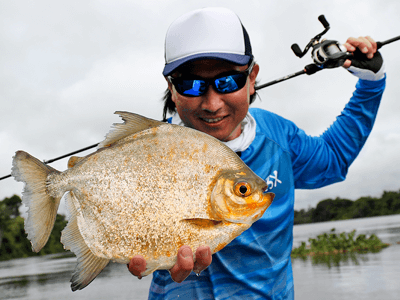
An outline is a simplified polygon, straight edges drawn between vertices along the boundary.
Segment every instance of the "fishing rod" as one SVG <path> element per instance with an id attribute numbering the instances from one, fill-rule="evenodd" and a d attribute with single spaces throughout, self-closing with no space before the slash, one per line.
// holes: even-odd
<path id="1" fill-rule="evenodd" d="M 318 19 L 324 27 L 323 31 L 312 38 L 303 51 L 299 48 L 298 44 L 293 44 L 291 48 L 295 55 L 301 58 L 307 53 L 310 48 L 312 48 L 311 55 L 314 63 L 305 66 L 303 70 L 297 72 L 255 87 L 256 91 L 257 90 L 273 85 L 304 74 L 311 75 L 319 71 L 329 68 L 334 68 L 342 66 L 346 59 L 350 59 L 355 58 L 353 54 L 348 52 L 344 46 L 337 41 L 333 40 L 324 40 L 320 41 L 321 37 L 331 28 L 324 15 L 320 15 Z M 383 46 L 396 41 L 400 39 L 400 35 L 391 39 L 381 42 L 377 42 L 377 49 L 379 49 Z"/>
<path id="2" fill-rule="evenodd" d="M 75 151 L 69 153 L 49 160 L 44 160 L 43 162 L 44 164 L 48 164 L 64 158 L 81 152 L 97 147 L 99 143 L 98 143 Z M 2 177 L 0 177 L 0 181 L 4 179 L 12 177 L 11 176 L 11 174 L 7 175 Z"/>
<path id="3" fill-rule="evenodd" d="M 337 41 L 331 40 L 324 40 L 320 41 L 321 37 L 331 28 L 324 15 L 320 15 L 318 19 L 324 27 L 323 31 L 310 40 L 303 51 L 299 48 L 298 44 L 293 44 L 291 47 L 295 55 L 301 58 L 307 53 L 310 48 L 312 48 L 311 55 L 314 63 L 305 66 L 303 70 L 255 87 L 256 91 L 257 90 L 273 85 L 304 74 L 311 75 L 328 68 L 334 68 L 342 66 L 346 59 L 350 59 L 354 57 L 354 55 L 348 52 L 346 48 Z M 98 143 L 52 159 L 42 161 L 46 164 L 48 164 L 69 156 L 94 148 L 98 145 Z M 400 40 L 400 35 L 391 39 L 381 42 L 377 42 L 377 49 L 379 49 L 383 46 L 398 40 Z M 0 181 L 7 178 L 11 177 L 12 174 L 0 177 Z"/>

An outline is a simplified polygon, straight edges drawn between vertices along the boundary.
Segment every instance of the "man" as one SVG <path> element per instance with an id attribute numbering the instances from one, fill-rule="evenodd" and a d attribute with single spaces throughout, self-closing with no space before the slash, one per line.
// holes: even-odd
<path id="1" fill-rule="evenodd" d="M 358 49 L 366 55 L 362 61 L 346 61 L 344 67 L 360 78 L 352 98 L 334 124 L 321 137 L 312 137 L 307 135 L 293 123 L 270 112 L 259 109 L 248 109 L 254 99 L 256 78 L 260 67 L 254 62 L 249 36 L 235 13 L 223 8 L 207 8 L 188 13 L 174 21 L 168 30 L 165 43 L 166 64 L 163 73 L 168 83 L 168 92 L 165 100 L 164 117 L 167 112 L 174 113 L 169 122 L 191 127 L 209 134 L 224 142 L 241 156 L 242 160 L 268 184 L 268 191 L 275 193 L 275 200 L 259 221 L 223 249 L 212 256 L 208 247 L 201 247 L 196 250 L 194 263 L 192 250 L 184 245 L 179 251 L 176 265 L 169 271 L 155 271 L 150 291 L 149 299 L 294 299 L 294 291 L 290 255 L 292 247 L 293 234 L 294 188 L 317 188 L 343 180 L 349 167 L 363 146 L 372 128 L 385 85 L 385 75 L 382 57 L 376 51 L 376 43 L 370 38 L 349 38 L 344 45 L 350 53 Z M 146 269 L 143 257 L 135 256 L 127 267 L 132 273 L 140 278 L 140 273 Z"/>

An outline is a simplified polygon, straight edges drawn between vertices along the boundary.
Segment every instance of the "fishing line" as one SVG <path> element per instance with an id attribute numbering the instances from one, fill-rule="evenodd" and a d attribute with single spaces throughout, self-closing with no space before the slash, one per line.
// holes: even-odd
<path id="1" fill-rule="evenodd" d="M 94 148 L 97 146 L 98 146 L 99 143 L 98 143 L 75 151 L 69 153 L 49 160 L 43 160 L 44 165 L 45 164 L 48 164 L 64 158 L 81 152 Z M 11 174 L 7 175 L 2 177 L 0 177 L 0 181 L 7 178 L 11 177 Z"/>
<path id="2" fill-rule="evenodd" d="M 299 48 L 298 44 L 293 44 L 291 47 L 295 55 L 301 58 L 307 53 L 310 48 L 312 48 L 311 55 L 314 63 L 306 65 L 303 70 L 285 76 L 267 83 L 256 86 L 254 90 L 259 90 L 264 88 L 287 80 L 304 74 L 311 75 L 322 70 L 327 69 L 336 68 L 342 66 L 346 59 L 352 59 L 354 54 L 347 52 L 346 48 L 337 41 L 333 40 L 324 40 L 320 41 L 321 37 L 331 28 L 324 15 L 320 15 L 318 19 L 324 27 L 323 31 L 312 38 L 303 51 Z M 98 143 L 72 152 L 52 159 L 42 161 L 46 164 L 48 164 L 78 153 L 94 148 L 98 145 Z M 400 36 L 398 36 L 382 42 L 377 42 L 377 49 L 379 49 L 383 46 L 396 41 L 400 40 Z M 5 179 L 11 177 L 11 174 L 1 177 L 0 176 L 0 181 Z"/>

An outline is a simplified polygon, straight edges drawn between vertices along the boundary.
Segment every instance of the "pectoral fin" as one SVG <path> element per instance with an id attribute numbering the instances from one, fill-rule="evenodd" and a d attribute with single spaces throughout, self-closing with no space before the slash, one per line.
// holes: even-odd
<path id="1" fill-rule="evenodd" d="M 209 219 L 199 218 L 193 218 L 191 219 L 183 219 L 182 222 L 185 222 L 193 225 L 194 226 L 202 228 L 208 228 L 217 226 L 222 223 L 222 221 Z"/>
<path id="2" fill-rule="evenodd" d="M 72 168 L 73 167 L 78 163 L 86 157 L 71 156 L 68 161 L 68 168 Z"/>
<path id="3" fill-rule="evenodd" d="M 77 215 L 77 211 L 73 202 L 73 195 L 71 191 L 67 196 L 66 201 L 68 210 L 70 214 L 70 218 L 66 228 L 62 231 L 61 240 L 66 250 L 70 250 L 77 256 L 77 265 L 73 273 L 71 280 L 71 287 L 72 291 L 83 289 L 92 281 L 96 278 L 99 273 L 104 269 L 109 262 L 109 260 L 95 256 L 87 246 L 78 228 Z"/>

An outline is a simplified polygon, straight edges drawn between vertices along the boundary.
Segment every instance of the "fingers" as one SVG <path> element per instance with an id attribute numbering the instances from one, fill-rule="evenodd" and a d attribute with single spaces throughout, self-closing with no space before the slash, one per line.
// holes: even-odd
<path id="1" fill-rule="evenodd" d="M 174 266 L 174 267 L 169 270 L 171 275 L 171 278 L 176 282 L 180 283 L 186 279 L 189 275 L 193 269 L 194 265 L 193 258 L 193 254 L 191 248 L 188 246 L 183 246 L 178 250 L 177 262 Z"/>
<path id="2" fill-rule="evenodd" d="M 372 58 L 377 49 L 377 44 L 371 37 L 367 36 L 365 37 L 354 38 L 352 37 L 348 38 L 345 44 L 343 45 L 346 47 L 349 52 L 353 52 L 358 48 L 362 53 L 366 54 L 368 58 Z"/>
<path id="3" fill-rule="evenodd" d="M 346 68 L 346 69 L 350 67 L 352 62 L 350 61 L 352 60 L 346 59 L 343 65 L 341 66 L 345 68 Z"/>
<path id="4" fill-rule="evenodd" d="M 146 269 L 146 262 L 144 258 L 140 255 L 137 255 L 133 257 L 127 266 L 128 266 L 129 271 L 135 276 L 136 276 L 140 279 L 142 278 L 141 273 L 145 271 Z"/>
<path id="5" fill-rule="evenodd" d="M 177 262 L 174 267 L 170 269 L 171 278 L 176 282 L 180 283 L 188 277 L 192 270 L 196 273 L 199 274 L 211 264 L 212 258 L 211 251 L 208 246 L 201 246 L 197 248 L 195 256 L 196 260 L 194 264 L 192 249 L 188 246 L 183 246 L 178 250 L 178 255 Z"/>
<path id="6" fill-rule="evenodd" d="M 355 38 L 351 37 L 347 39 L 346 43 L 343 44 L 349 52 L 355 52 L 357 48 L 363 53 L 365 54 L 368 59 L 372 59 L 377 50 L 377 45 L 375 41 L 369 36 L 367 36 L 363 37 Z M 347 59 L 343 65 L 343 67 L 347 68 L 351 66 L 351 61 Z"/>
<path id="7" fill-rule="evenodd" d="M 211 251 L 209 247 L 207 246 L 201 246 L 197 248 L 196 253 L 196 261 L 194 265 L 193 271 L 197 274 L 199 274 L 211 264 L 212 260 Z"/>
<path id="8" fill-rule="evenodd" d="M 211 264 L 212 260 L 211 249 L 207 246 L 200 246 L 196 251 L 195 257 L 197 262 L 194 264 L 193 253 L 189 246 L 183 246 L 179 249 L 177 257 L 177 261 L 173 268 L 169 270 L 171 277 L 175 282 L 180 283 L 184 281 L 188 277 L 192 270 L 196 273 L 199 274 Z M 127 266 L 129 270 L 132 274 L 140 279 L 142 278 L 141 274 L 146 270 L 146 262 L 144 258 L 139 255 L 135 255 L 131 260 Z"/>

